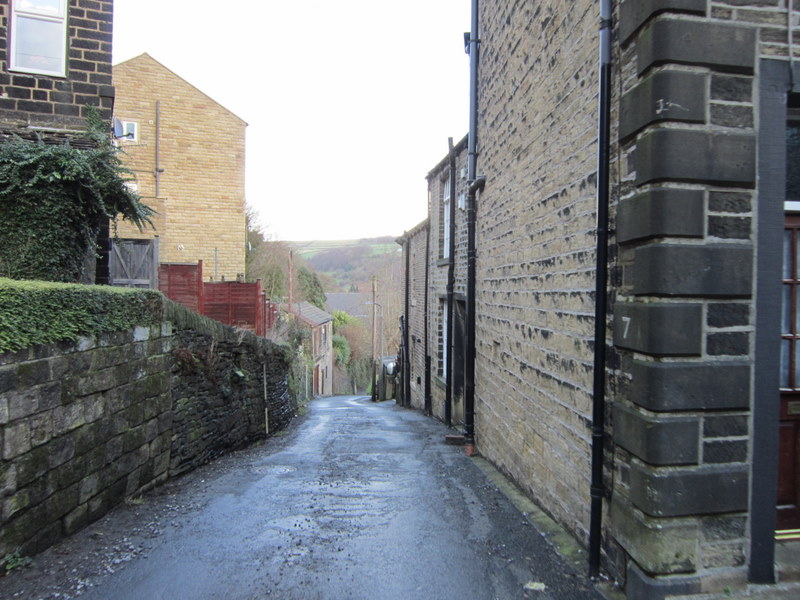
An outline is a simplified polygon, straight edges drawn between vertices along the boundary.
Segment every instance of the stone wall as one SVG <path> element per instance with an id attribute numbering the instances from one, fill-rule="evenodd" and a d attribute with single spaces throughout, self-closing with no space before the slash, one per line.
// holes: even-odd
<path id="1" fill-rule="evenodd" d="M 177 331 L 173 341 L 174 368 L 171 373 L 171 394 L 173 417 L 170 475 L 174 475 L 194 468 L 234 448 L 241 447 L 256 439 L 263 438 L 266 431 L 277 431 L 286 426 L 295 413 L 295 406 L 290 400 L 287 375 L 289 366 L 285 359 L 269 342 L 253 337 L 245 345 L 237 340 L 217 340 L 209 334 L 193 330 Z"/>
<path id="2" fill-rule="evenodd" d="M 0 556 L 20 548 L 23 554 L 36 553 L 98 518 L 128 497 L 136 496 L 172 476 L 187 471 L 227 451 L 266 435 L 268 417 L 269 432 L 283 428 L 296 412 L 288 388 L 288 365 L 281 349 L 266 340 L 185 313 L 188 325 L 174 326 L 174 321 L 158 326 L 108 334 L 72 343 L 53 344 L 0 355 L 0 488 L 1 516 Z"/>
<path id="3" fill-rule="evenodd" d="M 510 476 L 552 516 L 585 542 L 589 523 L 590 439 L 594 311 L 597 102 L 598 2 L 585 0 L 564 3 L 551 0 L 532 3 L 505 1 L 481 4 L 481 61 L 479 83 L 478 175 L 486 175 L 486 185 L 477 200 L 476 364 L 475 384 L 476 440 L 480 452 Z"/>
<path id="4" fill-rule="evenodd" d="M 45 135 L 63 136 L 66 130 L 83 130 L 86 105 L 101 106 L 103 118 L 110 118 L 115 96 L 111 75 L 113 3 L 109 1 L 87 0 L 68 0 L 67 78 L 8 71 L 7 57 L 10 14 L 10 2 L 0 3 L 0 65 L 0 131 L 26 136 L 33 135 L 32 127 L 63 131 L 44 131 Z"/>
<path id="5" fill-rule="evenodd" d="M 761 229 L 765 213 L 782 220 L 782 192 L 765 198 L 763 122 L 776 121 L 779 137 L 787 114 L 765 113 L 762 101 L 768 91 L 785 104 L 789 78 L 787 23 L 793 23 L 797 45 L 798 4 L 782 0 L 626 0 L 614 3 L 611 102 L 611 215 L 608 403 L 605 475 L 604 565 L 626 585 L 630 598 L 661 598 L 666 594 L 720 589 L 745 583 L 759 561 L 772 573 L 771 555 L 762 560 L 773 536 L 767 513 L 775 510 L 772 490 L 762 502 L 755 479 L 774 469 L 778 454 L 754 458 L 769 439 L 757 438 L 756 421 L 773 439 L 777 419 L 767 422 L 777 395 L 777 350 L 758 356 L 759 320 L 777 333 L 764 344 L 777 349 L 780 306 L 765 318 L 768 294 L 756 297 L 757 276 L 780 261 L 780 229 Z M 478 175 L 486 175 L 486 186 L 478 198 L 477 285 L 476 435 L 480 451 L 509 474 L 555 518 L 583 540 L 587 540 L 590 476 L 597 145 L 598 3 L 589 1 L 520 3 L 509 0 L 482 4 Z M 771 290 L 780 294 L 778 272 Z M 787 81 L 766 74 L 777 70 Z M 763 252 L 766 237 L 776 240 Z"/>
<path id="6" fill-rule="evenodd" d="M 619 6 L 620 99 L 615 163 L 619 178 L 616 223 L 619 268 L 614 313 L 613 339 L 619 368 L 614 383 L 613 429 L 615 468 L 608 526 L 612 537 L 625 549 L 629 594 L 672 593 L 718 589 L 746 581 L 751 530 L 752 422 L 755 324 L 754 295 L 754 244 L 756 227 L 758 57 L 773 57 L 787 54 L 787 4 L 784 0 L 738 1 L 657 0 L 643 3 L 627 1 Z M 777 396 L 777 377 L 771 394 Z"/>

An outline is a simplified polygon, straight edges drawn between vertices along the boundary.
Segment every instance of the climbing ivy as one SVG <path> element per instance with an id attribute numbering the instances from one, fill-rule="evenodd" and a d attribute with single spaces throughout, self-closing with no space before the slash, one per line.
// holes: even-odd
<path id="1" fill-rule="evenodd" d="M 138 326 L 153 325 L 162 322 L 164 298 L 161 293 L 153 290 L 141 290 L 103 286 L 92 286 L 34 281 L 17 281 L 0 278 L 0 352 L 15 351 L 35 345 L 92 336 L 99 333 L 126 330 Z"/>
<path id="2" fill-rule="evenodd" d="M 132 178 L 130 171 L 123 166 L 119 149 L 114 146 L 108 134 L 108 125 L 101 120 L 97 110 L 89 106 L 85 139 L 91 143 L 89 148 L 75 148 L 68 143 L 48 144 L 41 140 L 33 142 L 15 138 L 0 145 L 0 275 L 16 279 L 37 279 L 67 282 L 79 280 L 87 254 L 94 250 L 100 223 L 106 219 L 115 220 L 118 215 L 141 228 L 151 223 L 150 217 L 155 213 L 125 183 Z"/>

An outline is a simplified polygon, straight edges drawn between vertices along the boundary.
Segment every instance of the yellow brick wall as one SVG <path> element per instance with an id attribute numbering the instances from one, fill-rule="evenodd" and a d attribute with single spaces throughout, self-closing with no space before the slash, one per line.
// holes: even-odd
<path id="1" fill-rule="evenodd" d="M 245 270 L 245 122 L 149 56 L 144 54 L 113 67 L 116 92 L 115 116 L 122 120 L 138 122 L 139 136 L 136 141 L 120 140 L 125 152 L 125 164 L 135 172 L 137 185 L 144 202 L 157 210 L 155 234 L 160 238 L 160 262 L 194 263 L 203 259 L 206 281 L 215 274 L 215 248 L 219 278 L 233 279 Z M 141 233 L 133 227 L 121 222 L 118 233 L 121 238 L 153 237 L 154 233 L 151 229 Z M 157 109 L 159 129 L 158 165 L 162 171 L 156 196 L 156 139 Z"/>

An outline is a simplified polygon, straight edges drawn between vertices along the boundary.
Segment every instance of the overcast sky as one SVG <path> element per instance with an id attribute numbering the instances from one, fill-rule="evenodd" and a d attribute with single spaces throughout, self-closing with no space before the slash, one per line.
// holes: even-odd
<path id="1" fill-rule="evenodd" d="M 447 138 L 461 139 L 468 129 L 468 57 L 463 50 L 463 33 L 469 29 L 469 0 L 294 0 L 248 0 L 227 3 L 216 0 L 114 0 L 114 64 L 146 52 L 247 122 L 247 202 L 257 210 L 269 235 L 284 240 L 345 239 L 401 234 L 425 218 L 427 201 L 425 174 L 447 154 Z"/>

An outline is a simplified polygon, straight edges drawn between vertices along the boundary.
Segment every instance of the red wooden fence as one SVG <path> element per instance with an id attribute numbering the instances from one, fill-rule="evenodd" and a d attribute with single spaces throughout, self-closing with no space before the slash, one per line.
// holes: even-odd
<path id="1" fill-rule="evenodd" d="M 203 286 L 202 271 L 203 264 L 201 260 L 196 264 L 159 263 L 158 288 L 169 298 L 200 314 L 204 314 L 203 307 Z"/>
<path id="2" fill-rule="evenodd" d="M 276 323 L 278 313 L 277 304 L 268 300 L 262 290 L 260 278 L 254 283 L 232 282 L 204 282 L 202 260 L 195 264 L 183 264 L 163 263 L 159 264 L 159 289 L 169 298 L 203 315 L 229 325 L 252 331 L 261 336 L 269 335 Z"/>

